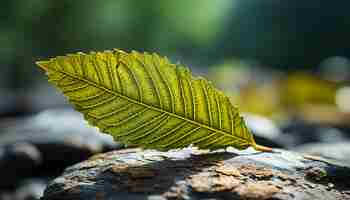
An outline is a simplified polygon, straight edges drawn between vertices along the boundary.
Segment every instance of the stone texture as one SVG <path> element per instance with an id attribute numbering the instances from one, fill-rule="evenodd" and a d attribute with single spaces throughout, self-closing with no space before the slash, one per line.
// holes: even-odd
<path id="1" fill-rule="evenodd" d="M 313 158 L 308 159 L 299 154 L 281 150 L 277 150 L 273 153 L 260 153 L 252 150 L 240 151 L 232 150 L 212 152 L 198 150 L 190 148 L 165 152 L 151 150 L 127 149 L 95 155 L 88 160 L 67 168 L 63 174 L 50 183 L 44 193 L 42 200 L 61 200 L 72 199 L 76 200 L 103 199 L 143 200 L 150 199 L 156 200 L 175 199 L 191 199 L 195 200 L 204 199 L 218 200 L 229 199 L 254 199 L 259 200 L 263 199 L 284 200 L 300 199 L 307 200 L 319 199 L 324 200 L 334 199 L 345 200 L 350 198 L 349 168 L 338 164 L 333 164 L 321 159 Z"/>

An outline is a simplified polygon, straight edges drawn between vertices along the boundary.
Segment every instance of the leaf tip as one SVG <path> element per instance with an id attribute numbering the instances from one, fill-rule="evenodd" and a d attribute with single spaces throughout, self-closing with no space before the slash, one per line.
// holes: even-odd
<path id="1" fill-rule="evenodd" d="M 41 68 L 46 71 L 48 71 L 50 63 L 50 61 L 38 61 L 34 63 L 36 63 L 36 65 L 37 65 Z"/>

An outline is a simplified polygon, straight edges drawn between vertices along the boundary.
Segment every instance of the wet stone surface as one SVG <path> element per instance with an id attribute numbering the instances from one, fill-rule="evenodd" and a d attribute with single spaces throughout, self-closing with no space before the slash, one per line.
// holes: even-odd
<path id="1" fill-rule="evenodd" d="M 242 151 L 231 150 L 216 152 L 201 151 L 191 148 L 187 148 L 182 150 L 166 152 L 162 152 L 151 150 L 129 149 L 114 151 L 96 155 L 85 161 L 67 168 L 62 176 L 58 177 L 50 183 L 44 193 L 43 200 L 80 199 L 130 199 L 134 200 L 143 199 L 163 200 L 168 199 L 209 199 L 213 200 L 234 199 L 278 200 L 301 199 L 305 200 L 312 199 L 334 199 L 345 200 L 350 198 L 349 168 L 336 164 L 332 164 L 317 158 L 306 158 L 299 154 L 280 150 L 274 153 L 257 153 L 252 150 Z"/>

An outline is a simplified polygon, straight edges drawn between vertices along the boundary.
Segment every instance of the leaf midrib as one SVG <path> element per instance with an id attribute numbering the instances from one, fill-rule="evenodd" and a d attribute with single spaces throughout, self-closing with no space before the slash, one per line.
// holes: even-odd
<path id="1" fill-rule="evenodd" d="M 116 95 L 129 101 L 140 105 L 156 111 L 165 113 L 173 117 L 184 120 L 191 123 L 201 127 L 215 132 L 220 133 L 229 137 L 244 141 L 244 142 L 248 142 L 248 144 L 252 144 L 254 143 L 244 138 L 239 137 L 226 132 L 219 129 L 216 129 L 209 126 L 196 121 L 190 120 L 192 119 L 185 118 L 177 114 L 173 113 L 167 111 L 153 106 L 154 105 L 149 105 L 143 102 L 140 102 L 131 98 L 127 96 L 114 91 L 108 88 L 101 86 L 94 82 L 90 80 L 81 78 L 78 76 L 56 69 L 50 68 L 52 70 L 65 75 L 74 78 L 91 85 L 102 90 L 104 90 L 109 93 L 112 94 Z"/>

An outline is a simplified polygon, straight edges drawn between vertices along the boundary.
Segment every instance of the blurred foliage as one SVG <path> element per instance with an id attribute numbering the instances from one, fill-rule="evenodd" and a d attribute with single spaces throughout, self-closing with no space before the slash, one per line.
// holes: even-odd
<path id="1" fill-rule="evenodd" d="M 59 0 L 33 0 L 29 1 L 13 0 L 4 0 L 0 9 L 0 40 L 1 44 L 0 53 L 0 60 L 5 76 L 0 79 L 1 87 L 19 88 L 27 86 L 30 81 L 35 80 L 32 75 L 36 73 L 33 66 L 33 60 L 78 51 L 101 50 L 115 48 L 127 50 L 135 49 L 141 51 L 157 52 L 163 55 L 168 55 L 191 65 L 206 65 L 213 64 L 232 57 L 253 59 L 272 66 L 291 68 L 295 66 L 308 67 L 316 67 L 324 59 L 331 56 L 348 56 L 346 44 L 350 30 L 348 24 L 350 17 L 347 9 L 350 4 L 348 1 L 324 2 L 291 1 L 283 2 L 273 0 L 257 1 L 236 0 L 232 1 L 227 0 L 213 1 L 209 0 L 193 1 L 180 0 L 174 1 L 151 0 L 147 1 L 129 0 L 106 0 L 102 1 L 90 0 Z"/>
<path id="2" fill-rule="evenodd" d="M 218 65 L 209 70 L 209 78 L 216 85 L 227 93 L 231 94 L 232 101 L 239 107 L 241 111 L 258 114 L 280 121 L 296 117 L 314 121 L 343 122 L 350 119 L 348 114 L 342 114 L 350 110 L 350 99 L 350 90 L 347 81 L 332 80 L 326 80 L 318 73 L 311 73 L 306 71 L 290 72 L 283 72 L 242 61 L 237 59 L 228 61 L 221 65 Z"/>
<path id="3" fill-rule="evenodd" d="M 247 62 L 237 59 L 232 59 L 210 68 L 208 75 L 209 79 L 213 81 L 215 85 L 222 89 L 226 94 L 230 94 L 233 103 L 239 107 L 243 112 L 247 112 L 259 114 L 273 118 L 277 118 L 281 111 L 281 105 L 279 93 L 277 91 L 279 90 L 277 81 L 280 76 L 279 72 L 270 69 L 264 69 L 255 63 Z"/>
<path id="4" fill-rule="evenodd" d="M 18 78 L 2 81 L 1 86 L 15 88 L 25 87 L 29 81 L 34 80 L 31 76 L 34 72 L 33 61 L 39 58 L 58 55 L 78 51 L 102 50 L 116 48 L 128 50 L 132 49 L 139 50 L 156 51 L 165 55 L 182 56 L 196 48 L 203 49 L 207 48 L 214 42 L 219 31 L 228 15 L 232 3 L 228 0 L 224 0 L 216 2 L 208 0 L 199 1 L 187 1 L 183 0 L 173 1 L 166 1 L 152 0 L 148 1 L 128 0 L 106 0 L 102 1 L 86 0 L 78 0 L 74 1 L 66 0 L 34 0 L 28 1 L 14 0 L 2 2 L 0 10 L 1 16 L 0 25 L 0 41 L 2 45 L 0 52 L 0 62 L 5 73 Z"/>
<path id="5" fill-rule="evenodd" d="M 348 44 L 350 31 L 350 15 L 348 9 L 350 5 L 350 1 L 345 0 L 329 1 L 313 1 L 297 0 L 289 1 L 267 0 L 239 0 L 236 4 L 236 8 L 226 26 L 222 36 L 218 38 L 221 41 L 217 43 L 217 47 L 213 53 L 217 56 L 225 58 L 232 56 L 248 59 L 254 59 L 258 60 L 266 65 L 277 67 L 293 69 L 299 68 L 317 68 L 320 61 L 332 56 L 342 56 L 349 57 L 350 55 Z"/>
<path id="6" fill-rule="evenodd" d="M 316 104 L 335 105 L 335 97 L 337 89 L 337 85 L 335 83 L 321 79 L 318 76 L 306 73 L 299 72 L 290 74 L 284 79 L 283 79 L 279 85 L 280 87 L 280 92 L 281 102 L 287 107 L 291 107 L 292 109 L 299 108 L 306 104 Z"/>

